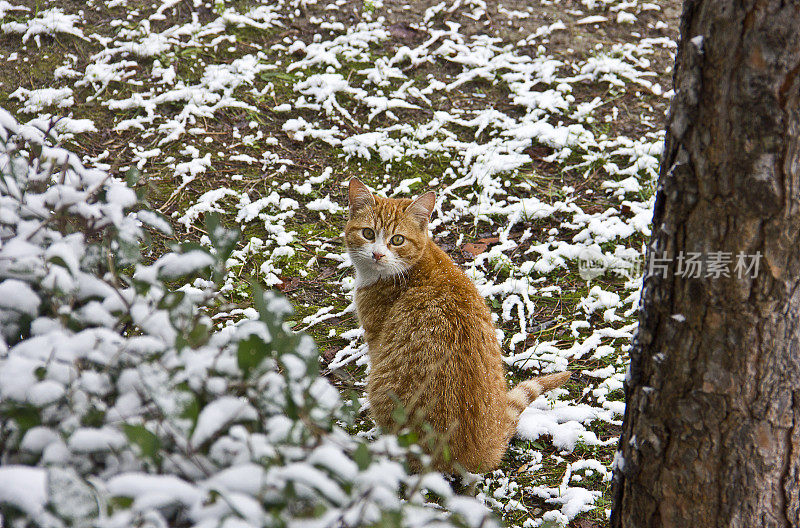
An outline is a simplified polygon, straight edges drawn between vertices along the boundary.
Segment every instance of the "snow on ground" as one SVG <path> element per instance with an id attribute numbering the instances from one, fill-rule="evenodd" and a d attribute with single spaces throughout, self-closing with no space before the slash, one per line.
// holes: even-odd
<path id="1" fill-rule="evenodd" d="M 226 293 L 234 300 L 246 300 L 246 276 L 283 290 L 299 310 L 298 326 L 315 333 L 328 371 L 348 372 L 341 387 L 362 390 L 367 357 L 350 305 L 353 273 L 338 236 L 346 217 L 344 184 L 354 174 L 385 196 L 414 195 L 433 188 L 439 197 L 432 225 L 433 235 L 464 266 L 494 309 L 513 379 L 570 368 L 575 374 L 569 386 L 542 397 L 523 414 L 508 464 L 480 480 L 479 495 L 511 524 L 522 526 L 562 525 L 589 510 L 602 523 L 606 513 L 611 461 L 624 407 L 621 390 L 641 284 L 637 267 L 649 230 L 670 80 L 675 2 L 541 0 L 527 3 L 460 0 L 407 5 L 381 0 L 363 2 L 286 0 L 142 3 L 132 0 L 91 0 L 84 7 L 44 2 L 41 10 L 19 0 L 0 3 L 3 68 L 30 68 L 32 77 L 0 74 L 0 104 L 34 127 L 45 129 L 83 153 L 85 163 L 134 180 L 189 238 L 209 245 L 202 218 L 214 211 L 246 234 L 230 257 Z M 230 414 L 227 424 L 251 418 L 250 410 L 232 396 L 208 411 L 208 424 L 195 431 L 192 441 L 201 443 L 222 425 L 217 415 Z M 156 262 L 150 272 L 176 275 L 211 263 L 192 253 Z M 112 449 L 118 438 L 94 435 L 79 442 L 87 449 Z M 588 278 L 580 268 L 588 259 L 607 274 Z M 42 401 L 59 396 L 43 386 L 28 397 Z"/>

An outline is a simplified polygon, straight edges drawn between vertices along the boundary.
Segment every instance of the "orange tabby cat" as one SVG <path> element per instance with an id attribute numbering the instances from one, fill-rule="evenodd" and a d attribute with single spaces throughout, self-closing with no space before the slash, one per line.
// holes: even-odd
<path id="1" fill-rule="evenodd" d="M 472 472 L 483 472 L 497 468 L 516 428 L 520 413 L 543 392 L 559 386 L 569 378 L 570 372 L 557 373 L 523 382 L 508 392 L 499 344 L 487 305 L 470 279 L 428 235 L 427 225 L 435 204 L 435 193 L 429 192 L 416 199 L 391 199 L 374 196 L 357 178 L 349 182 L 350 217 L 345 229 L 346 246 L 356 269 L 356 287 L 355 300 L 359 319 L 364 329 L 371 362 L 367 391 L 373 418 L 383 429 L 398 430 L 392 413 L 402 404 L 413 428 L 422 436 L 426 422 L 437 436 L 446 441 L 448 449 L 427 447 L 436 469 L 450 471 L 455 467 L 454 462 Z"/>

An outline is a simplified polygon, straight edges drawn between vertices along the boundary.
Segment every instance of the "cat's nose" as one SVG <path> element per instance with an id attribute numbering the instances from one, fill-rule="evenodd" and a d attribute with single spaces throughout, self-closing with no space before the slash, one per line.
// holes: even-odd
<path id="1" fill-rule="evenodd" d="M 373 252 L 372 254 L 375 261 L 377 262 L 386 255 L 383 254 L 383 253 Z"/>

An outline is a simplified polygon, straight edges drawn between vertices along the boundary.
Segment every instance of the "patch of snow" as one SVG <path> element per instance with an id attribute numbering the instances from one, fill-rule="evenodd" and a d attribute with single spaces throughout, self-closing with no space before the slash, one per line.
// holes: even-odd
<path id="1" fill-rule="evenodd" d="M 216 434 L 223 428 L 237 421 L 248 421 L 258 419 L 257 411 L 245 400 L 231 396 L 225 396 L 208 403 L 200 412 L 195 429 L 191 437 L 191 445 L 199 446 Z"/>

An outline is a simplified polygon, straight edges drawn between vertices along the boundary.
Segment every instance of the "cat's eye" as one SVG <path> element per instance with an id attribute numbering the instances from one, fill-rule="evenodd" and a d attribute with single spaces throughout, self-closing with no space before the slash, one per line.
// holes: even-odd
<path id="1" fill-rule="evenodd" d="M 405 240 L 404 236 L 397 234 L 399 235 L 395 235 L 390 239 L 390 243 L 397 246 L 402 245 Z"/>
<path id="2" fill-rule="evenodd" d="M 368 240 L 374 240 L 375 236 L 375 233 L 373 229 L 369 228 L 363 228 L 362 233 L 363 237 Z"/>

